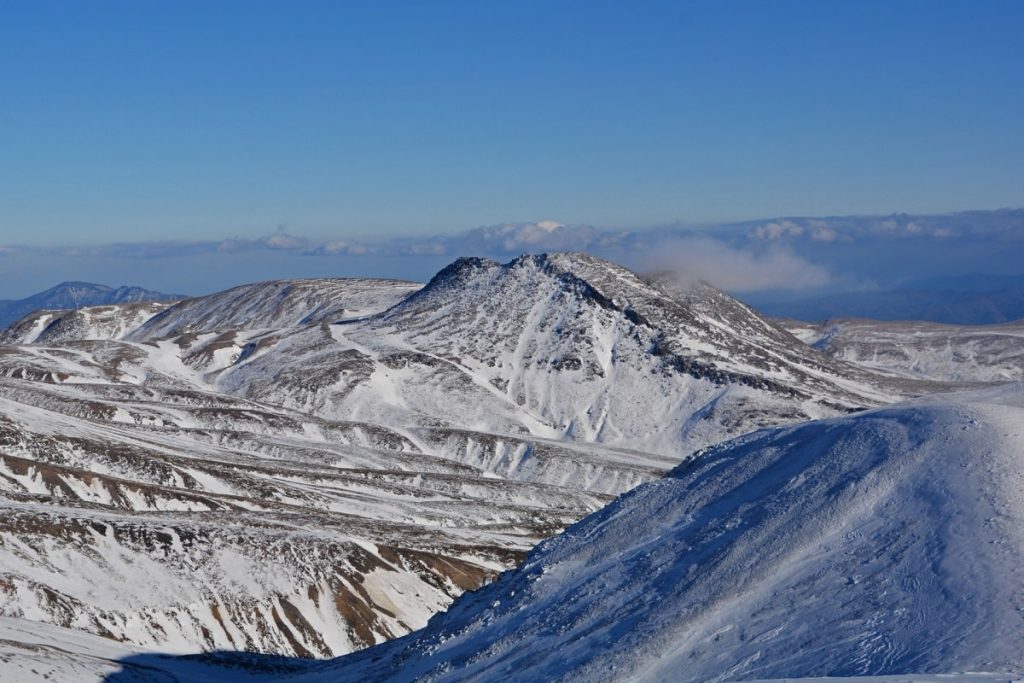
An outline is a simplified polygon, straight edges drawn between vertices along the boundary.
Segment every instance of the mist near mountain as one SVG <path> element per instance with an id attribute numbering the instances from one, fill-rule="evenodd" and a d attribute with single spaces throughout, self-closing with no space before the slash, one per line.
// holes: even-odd
<path id="1" fill-rule="evenodd" d="M 871 216 L 788 216 L 714 225 L 600 226 L 573 223 L 571 217 L 522 219 L 465 230 L 428 235 L 372 238 L 343 235 L 307 235 L 300 226 L 243 237 L 212 236 L 205 240 L 147 242 L 46 247 L 0 244 L 0 266 L 9 295 L 50 286 L 57 271 L 70 278 L 101 281 L 111 277 L 159 290 L 205 294 L 253 281 L 316 277 L 381 277 L 424 282 L 458 256 L 470 254 L 505 261 L 525 252 L 581 251 L 610 260 L 642 273 L 670 269 L 687 281 L 703 280 L 759 308 L 773 305 L 772 314 L 813 318 L 861 315 L 981 322 L 1017 318 L 1011 310 L 994 314 L 972 310 L 966 301 L 961 312 L 932 315 L 922 304 L 887 313 L 882 301 L 855 309 L 874 292 L 905 291 L 994 291 L 1023 284 L 1024 272 L 1019 257 L 1024 237 L 1024 209 L 1014 208 L 925 215 L 900 213 Z M 783 309 L 785 303 L 848 293 L 854 296 L 833 302 L 829 310 Z"/>

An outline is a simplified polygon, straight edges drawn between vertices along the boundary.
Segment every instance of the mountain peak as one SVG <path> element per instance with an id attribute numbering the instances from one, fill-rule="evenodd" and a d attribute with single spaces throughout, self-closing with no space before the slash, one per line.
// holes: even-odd
<path id="1" fill-rule="evenodd" d="M 531 414 L 542 415 L 556 433 L 566 430 L 593 438 L 614 438 L 661 439 L 660 449 L 690 450 L 710 424 L 726 420 L 732 406 L 747 405 L 768 422 L 780 414 L 800 415 L 813 403 L 826 413 L 876 404 L 894 393 L 874 387 L 864 373 L 813 350 L 739 302 L 709 285 L 694 286 L 684 297 L 648 282 L 627 269 L 591 255 L 571 253 L 524 254 L 504 264 L 477 258 L 459 259 L 440 272 L 424 289 L 366 322 L 376 338 L 402 339 L 408 347 L 429 348 L 434 355 L 453 360 Z M 684 392 L 716 392 L 740 385 L 756 392 L 756 399 L 733 391 L 699 419 L 675 426 L 615 424 L 644 399 L 632 397 L 633 406 L 606 405 L 605 394 L 630 382 L 641 386 L 651 374 L 658 377 L 666 396 Z M 809 401 L 808 405 L 783 407 L 781 402 Z M 689 445 L 680 446 L 680 432 Z"/>
<path id="2" fill-rule="evenodd" d="M 460 284 L 465 282 L 479 272 L 501 266 L 498 262 L 490 259 L 477 257 L 460 257 L 438 272 L 427 284 L 423 291 L 430 291 Z"/>
<path id="3" fill-rule="evenodd" d="M 602 306 L 610 306 L 613 299 L 620 298 L 633 288 L 644 290 L 650 289 L 638 276 L 627 269 L 607 260 L 580 252 L 545 252 L 533 254 L 523 254 L 503 264 L 490 259 L 477 257 L 460 257 L 437 273 L 416 297 L 411 297 L 408 303 L 413 307 L 418 299 L 431 299 L 441 292 L 454 293 L 474 282 L 473 287 L 487 286 L 483 278 L 517 278 L 525 282 L 535 280 L 531 273 L 546 276 L 579 293 L 598 302 Z"/>
<path id="4" fill-rule="evenodd" d="M 183 298 L 181 295 L 167 294 L 135 286 L 122 286 L 115 289 L 107 285 L 77 281 L 64 281 L 46 290 L 20 300 L 0 302 L 0 330 L 24 317 L 43 310 L 73 310 L 87 306 L 106 305 L 131 302 L 171 301 Z"/>
<path id="5" fill-rule="evenodd" d="M 65 289 L 90 289 L 102 291 L 109 291 L 113 289 L 111 286 L 97 283 L 92 283 L 81 281 L 64 281 L 46 290 L 47 292 Z"/>

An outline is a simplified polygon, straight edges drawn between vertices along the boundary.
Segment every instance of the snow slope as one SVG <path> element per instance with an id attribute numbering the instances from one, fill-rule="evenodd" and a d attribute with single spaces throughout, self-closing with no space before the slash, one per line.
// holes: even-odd
<path id="1" fill-rule="evenodd" d="M 155 315 L 173 304 L 167 302 L 144 302 L 85 307 L 77 309 L 55 311 L 51 310 L 36 311 L 22 318 L 0 333 L 0 345 L 49 344 L 85 340 L 108 340 L 119 339 L 138 328 Z"/>
<path id="2" fill-rule="evenodd" d="M 836 358 L 871 370 L 907 378 L 954 382 L 1003 382 L 1024 379 L 1024 322 L 975 326 L 948 325 L 926 322 L 891 322 L 861 319 L 832 320 L 823 325 L 814 325 L 797 321 L 779 321 L 790 331 L 812 346 Z"/>
<path id="3" fill-rule="evenodd" d="M 353 278 L 319 278 L 321 279 L 271 281 L 244 285 L 211 295 L 186 300 L 167 310 L 138 329 L 130 338 L 141 341 L 180 335 L 187 333 L 265 328 L 278 328 L 355 318 L 376 313 L 393 305 L 421 287 L 417 282 Z"/>
<path id="4" fill-rule="evenodd" d="M 0 614 L 71 628 L 148 648 L 179 652 L 224 649 L 324 657 L 347 652 L 412 631 L 461 593 L 515 563 L 529 547 L 609 500 L 580 490 L 508 481 L 442 457 L 423 453 L 401 435 L 378 425 L 333 422 L 217 394 L 120 384 L 50 383 L 3 379 L 0 383 Z"/>
<path id="5" fill-rule="evenodd" d="M 984 393 L 950 396 L 792 427 L 760 431 L 712 449 L 659 481 L 640 487 L 537 548 L 520 567 L 479 591 L 465 595 L 420 633 L 331 662 L 295 681 L 554 681 L 712 681 L 973 671 L 1024 672 L 1024 409 L 1024 388 L 1018 384 Z"/>
<path id="6" fill-rule="evenodd" d="M 112 640 L 43 624 L 0 617 L 0 669 L 5 683 L 48 683 L 68 681 L 80 683 L 266 683 L 285 680 L 308 671 L 313 663 L 308 661 L 231 653 L 174 657 L 158 653 L 141 653 Z M 1020 683 L 1021 678 L 994 674 L 937 674 L 869 677 L 815 678 L 790 678 L 747 682 L 752 683 Z"/>

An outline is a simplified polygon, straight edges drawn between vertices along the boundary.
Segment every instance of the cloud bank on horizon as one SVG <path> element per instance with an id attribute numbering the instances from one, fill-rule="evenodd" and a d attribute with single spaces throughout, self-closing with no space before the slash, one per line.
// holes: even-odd
<path id="1" fill-rule="evenodd" d="M 472 255 L 506 259 L 528 252 L 581 250 L 622 263 L 639 271 L 670 270 L 689 280 L 704 280 L 733 293 L 846 291 L 897 286 L 910 282 L 979 274 L 1024 275 L 1024 208 L 935 215 L 912 215 L 778 218 L 707 227 L 673 226 L 641 230 L 609 229 L 544 220 L 486 226 L 456 234 L 375 240 L 315 239 L 291 233 L 284 225 L 262 238 L 236 237 L 206 240 L 134 242 L 58 247 L 0 245 L 0 271 L 8 282 L 32 290 L 66 279 L 113 280 L 151 287 L 198 293 L 269 278 L 359 275 L 424 280 L 457 256 Z M 2 296 L 16 296 L 19 292 L 2 292 Z"/>

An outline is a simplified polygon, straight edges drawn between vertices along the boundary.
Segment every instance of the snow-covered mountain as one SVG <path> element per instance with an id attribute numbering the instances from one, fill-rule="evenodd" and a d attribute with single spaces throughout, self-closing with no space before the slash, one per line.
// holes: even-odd
<path id="1" fill-rule="evenodd" d="M 743 436 L 678 467 L 665 479 L 642 486 L 537 548 L 521 566 L 485 588 L 464 596 L 417 634 L 340 659 L 289 680 L 316 681 L 710 681 L 975 671 L 1024 673 L 1024 509 L 1019 492 L 1024 480 L 1024 390 L 1019 384 L 981 394 L 958 395 Z"/>
<path id="2" fill-rule="evenodd" d="M 403 281 L 348 278 L 322 278 L 320 279 L 271 281 L 239 286 L 216 294 L 185 300 L 140 327 L 131 337 L 140 340 L 171 337 L 189 333 L 291 327 L 323 322 L 334 322 L 373 314 L 388 308 L 420 288 L 421 284 Z"/>
<path id="3" fill-rule="evenodd" d="M 174 388 L 118 383 L 83 384 L 84 374 L 57 382 L 0 379 L 0 586 L 0 615 L 32 619 L 160 649 L 239 649 L 320 657 L 347 652 L 413 630 L 458 594 L 513 563 L 534 543 L 608 501 L 608 497 L 562 488 L 502 480 L 443 457 L 423 453 L 400 434 L 378 425 L 333 422 L 226 396 Z"/>
<path id="4" fill-rule="evenodd" d="M 862 319 L 841 319 L 819 325 L 792 320 L 783 320 L 778 323 L 815 348 L 838 359 L 862 366 L 872 371 L 906 378 L 953 382 L 1000 382 L 1024 379 L 1024 321 L 997 325 L 963 326 L 914 321 L 892 322 Z"/>
<path id="5" fill-rule="evenodd" d="M 913 389 L 879 381 L 869 373 L 815 352 L 741 304 L 704 284 L 680 294 L 652 284 L 613 264 L 577 253 L 522 257 L 504 265 L 480 259 L 460 259 L 437 275 L 426 287 L 380 315 L 318 329 L 307 327 L 290 334 L 236 335 L 230 343 L 240 362 L 209 368 L 208 375 L 221 390 L 337 418 L 401 424 L 430 440 L 447 437 L 451 430 L 530 435 L 541 438 L 602 443 L 680 457 L 699 448 L 760 426 L 830 415 L 888 401 Z M 325 376 L 324 367 L 335 368 L 334 376 Z"/>
<path id="6" fill-rule="evenodd" d="M 132 648 L 181 652 L 220 649 L 321 657 L 339 655 L 408 633 L 463 593 L 518 562 L 530 547 L 639 484 L 652 481 L 698 450 L 757 428 L 838 415 L 948 386 L 880 375 L 819 352 L 715 288 L 644 280 L 609 262 L 579 254 L 524 256 L 507 263 L 461 258 L 423 286 L 397 281 L 330 279 L 259 283 L 169 305 L 147 319 L 145 307 L 123 306 L 28 318 L 10 331 L 17 344 L 0 348 L 0 617 L 45 624 L 47 635 L 67 630 L 120 640 Z"/>
<path id="7" fill-rule="evenodd" d="M 170 301 L 182 299 L 181 295 L 166 294 L 133 286 L 123 286 L 115 288 L 104 285 L 80 282 L 64 282 L 45 291 L 20 300 L 8 300 L 0 301 L 0 330 L 23 317 L 37 311 L 71 310 L 87 306 L 160 301 Z"/>
<path id="8" fill-rule="evenodd" d="M 0 345 L 49 344 L 85 340 L 96 340 L 119 339 L 138 328 L 159 312 L 173 305 L 169 302 L 144 302 L 94 306 L 65 310 L 43 310 L 32 313 L 11 324 L 7 329 L 0 331 Z"/>

